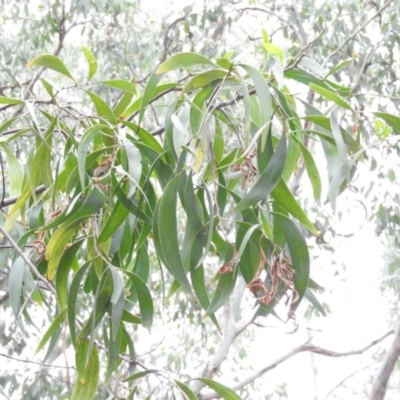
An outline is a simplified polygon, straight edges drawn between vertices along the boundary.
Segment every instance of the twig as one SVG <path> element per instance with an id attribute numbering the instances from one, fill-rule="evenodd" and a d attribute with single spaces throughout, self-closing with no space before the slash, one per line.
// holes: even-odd
<path id="1" fill-rule="evenodd" d="M 391 330 L 379 338 L 374 340 L 367 345 L 357 350 L 353 350 L 345 352 L 337 352 L 310 344 L 303 344 L 292 350 L 283 356 L 277 359 L 263 368 L 255 372 L 242 381 L 230 388 L 235 391 L 240 390 L 257 379 L 267 372 L 273 369 L 283 362 L 297 354 L 304 352 L 310 352 L 329 357 L 344 357 L 352 355 L 358 355 L 363 353 L 382 341 L 386 338 L 394 333 L 394 330 Z M 220 397 L 217 393 L 213 392 L 211 393 L 206 393 L 198 397 L 202 400 L 206 400 Z"/>
<path id="2" fill-rule="evenodd" d="M 14 249 L 21 257 L 29 267 L 34 274 L 37 278 L 38 279 L 43 282 L 54 295 L 56 294 L 54 287 L 42 276 L 35 266 L 25 254 L 23 251 L 13 239 L 9 233 L 0 225 L 0 231 L 7 239 L 10 242 Z"/>
<path id="3" fill-rule="evenodd" d="M 382 11 L 388 7 L 392 1 L 393 0 L 390 0 L 382 6 L 379 10 L 358 29 L 351 35 L 335 50 L 326 58 L 323 64 L 324 68 L 325 67 L 328 61 L 334 56 L 342 50 L 347 43 L 353 39 L 360 32 L 373 20 L 382 13 Z"/>
<path id="4" fill-rule="evenodd" d="M 357 374 L 369 368 L 373 365 L 377 363 L 375 362 L 373 363 L 368 365 L 362 368 L 357 370 L 351 374 L 347 376 L 343 379 L 328 392 L 325 398 L 325 400 L 338 388 L 345 382 L 349 379 L 350 379 Z"/>
<path id="5" fill-rule="evenodd" d="M 2 200 L 0 203 L 0 209 L 1 209 L 10 205 L 14 204 L 18 201 L 19 197 L 20 196 L 15 196 L 13 197 L 7 198 Z M 39 194 L 43 193 L 46 189 L 44 185 L 41 185 L 35 189 L 35 194 Z"/>
<path id="6" fill-rule="evenodd" d="M 44 364 L 37 362 L 29 360 L 24 360 L 20 359 L 1 353 L 0 352 L 0 356 L 15 361 L 25 363 L 35 364 L 36 365 L 47 368 L 52 368 L 71 369 L 75 369 L 75 367 L 69 366 L 63 366 L 47 364 Z"/>

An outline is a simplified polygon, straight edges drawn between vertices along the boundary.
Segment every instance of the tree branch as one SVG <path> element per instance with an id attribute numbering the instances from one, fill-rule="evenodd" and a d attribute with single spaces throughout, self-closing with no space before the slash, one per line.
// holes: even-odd
<path id="1" fill-rule="evenodd" d="M 382 365 L 381 369 L 375 379 L 371 393 L 369 399 L 372 400 L 380 400 L 384 399 L 387 388 L 387 384 L 395 366 L 396 362 L 400 355 L 400 323 L 399 321 L 395 334 L 394 339 L 390 348 Z"/>
<path id="2" fill-rule="evenodd" d="M 40 273 L 35 266 L 18 245 L 13 239 L 9 233 L 0 225 L 0 231 L 7 239 L 11 244 L 16 252 L 18 253 L 28 266 L 37 278 L 39 280 L 44 283 L 49 290 L 54 294 L 56 294 L 56 292 L 54 288 Z"/>
<path id="3" fill-rule="evenodd" d="M 231 387 L 235 391 L 240 390 L 260 377 L 264 374 L 295 355 L 304 352 L 310 352 L 329 357 L 344 357 L 352 355 L 358 355 L 363 353 L 382 341 L 386 338 L 394 333 L 394 330 L 391 330 L 379 338 L 374 340 L 365 346 L 357 350 L 353 350 L 345 352 L 337 352 L 310 344 L 303 344 L 292 350 L 283 356 L 277 359 L 263 368 L 255 372 L 237 384 Z M 200 396 L 199 399 L 206 400 L 220 397 L 217 393 L 213 392 L 207 393 Z M 400 343 L 400 335 L 399 337 L 399 345 Z M 399 330 L 399 336 L 400 334 L 400 328 Z"/>
<path id="4" fill-rule="evenodd" d="M 8 198 L 7 198 L 1 201 L 0 204 L 0 209 L 1 209 L 10 205 L 15 204 L 18 200 L 20 196 L 16 196 Z M 46 189 L 44 185 L 41 185 L 35 189 L 35 194 L 39 194 L 43 193 Z"/>
<path id="5" fill-rule="evenodd" d="M 335 50 L 326 58 L 323 64 L 324 68 L 325 67 L 328 61 L 334 56 L 341 51 L 346 44 L 353 39 L 360 32 L 373 20 L 380 15 L 383 11 L 383 10 L 387 8 L 393 0 L 390 0 L 382 6 L 379 10 L 358 29 L 352 34 Z"/>

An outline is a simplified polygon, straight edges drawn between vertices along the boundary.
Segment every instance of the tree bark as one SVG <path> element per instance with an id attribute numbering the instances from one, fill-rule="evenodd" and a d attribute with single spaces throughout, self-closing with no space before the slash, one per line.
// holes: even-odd
<path id="1" fill-rule="evenodd" d="M 392 344 L 388 352 L 379 372 L 375 379 L 371 393 L 369 399 L 372 400 L 383 400 L 385 396 L 389 379 L 394 369 L 396 362 L 400 355 L 400 321 L 398 324 Z"/>

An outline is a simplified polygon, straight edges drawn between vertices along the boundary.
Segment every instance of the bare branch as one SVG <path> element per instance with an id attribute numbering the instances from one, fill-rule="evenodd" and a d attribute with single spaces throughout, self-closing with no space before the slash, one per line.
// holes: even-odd
<path id="1" fill-rule="evenodd" d="M 14 249 L 21 257 L 29 267 L 34 274 L 37 278 L 39 280 L 44 283 L 49 290 L 54 294 L 56 294 L 54 287 L 42 276 L 35 266 L 31 261 L 26 255 L 24 252 L 13 239 L 9 233 L 0 225 L 0 231 L 7 239 L 10 242 Z"/>
<path id="2" fill-rule="evenodd" d="M 400 355 L 400 323 L 399 323 L 395 333 L 395 337 L 383 363 L 381 369 L 375 379 L 371 393 L 369 399 L 372 400 L 380 400 L 384 399 L 387 387 L 388 382 L 391 375 L 395 366 L 396 362 Z"/>
<path id="3" fill-rule="evenodd" d="M 75 367 L 69 366 L 63 366 L 47 364 L 42 364 L 42 363 L 29 360 L 25 360 L 19 359 L 11 356 L 5 355 L 7 354 L 0 353 L 0 356 L 11 360 L 23 363 L 28 363 L 37 365 L 41 367 L 50 368 L 72 369 L 76 369 Z"/>
<path id="4" fill-rule="evenodd" d="M 20 196 L 13 196 L 15 197 L 6 198 L 0 201 L 0 208 L 1 209 L 10 205 L 15 204 L 18 200 Z M 44 185 L 41 185 L 35 189 L 35 194 L 39 194 L 43 193 L 46 189 Z"/>
<path id="5" fill-rule="evenodd" d="M 394 333 L 394 330 L 391 330 L 379 338 L 374 340 L 365 346 L 357 350 L 353 350 L 345 352 L 337 352 L 310 344 L 303 344 L 292 350 L 283 356 L 277 359 L 263 368 L 255 372 L 242 381 L 232 387 L 234 391 L 240 390 L 260 377 L 267 372 L 273 369 L 296 354 L 304 352 L 310 352 L 329 357 L 344 357 L 354 355 L 358 355 L 363 353 L 382 341 L 386 338 Z M 217 393 L 213 392 L 211 393 L 206 393 L 198 398 L 202 400 L 206 400 L 220 397 Z M 400 348 L 400 328 L 399 330 L 399 350 Z"/>
<path id="6" fill-rule="evenodd" d="M 347 43 L 353 39 L 360 32 L 372 21 L 382 13 L 390 4 L 394 0 L 390 0 L 384 4 L 379 10 L 358 29 L 352 34 L 335 50 L 325 59 L 323 66 L 326 66 L 327 62 L 334 56 L 342 50 Z"/>

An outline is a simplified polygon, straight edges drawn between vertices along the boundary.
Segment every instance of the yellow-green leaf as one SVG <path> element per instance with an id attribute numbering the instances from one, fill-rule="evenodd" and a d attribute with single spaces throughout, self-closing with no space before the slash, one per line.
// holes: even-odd
<path id="1" fill-rule="evenodd" d="M 68 69 L 66 67 L 64 63 L 57 57 L 53 55 L 42 55 L 37 57 L 33 60 L 27 63 L 27 66 L 39 66 L 53 70 L 71 79 L 75 82 L 75 81 Z"/>

